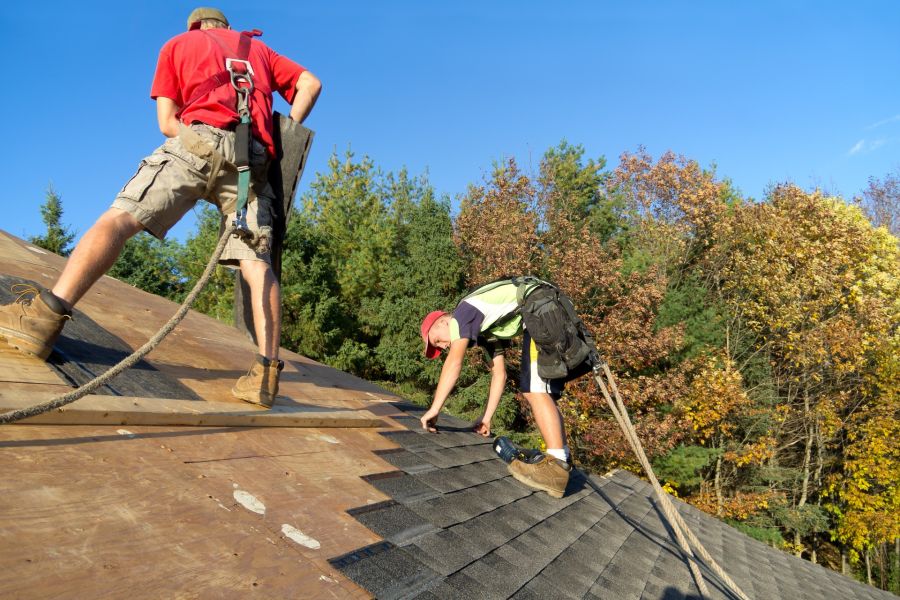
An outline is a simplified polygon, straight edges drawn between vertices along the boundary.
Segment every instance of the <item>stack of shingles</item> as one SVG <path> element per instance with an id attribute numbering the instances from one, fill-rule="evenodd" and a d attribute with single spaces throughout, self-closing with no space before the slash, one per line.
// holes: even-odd
<path id="1" fill-rule="evenodd" d="M 440 435 L 424 434 L 419 425 L 420 407 L 396 405 L 408 414 L 397 419 L 410 430 L 387 433 L 401 448 L 377 452 L 398 470 L 366 478 L 392 500 L 349 511 L 361 522 L 386 540 L 333 559 L 331 563 L 377 598 L 516 598 L 523 599 L 576 598 L 698 600 L 699 594 L 686 563 L 653 497 L 650 485 L 621 470 L 605 477 L 575 473 L 564 498 L 558 500 L 530 489 L 512 479 L 486 439 L 466 431 L 463 422 L 442 415 Z M 831 597 L 854 598 L 884 598 L 884 593 L 760 543 L 684 503 L 676 502 L 677 509 L 719 563 L 751 598 L 815 599 Z M 704 568 L 712 599 L 734 597 Z"/>

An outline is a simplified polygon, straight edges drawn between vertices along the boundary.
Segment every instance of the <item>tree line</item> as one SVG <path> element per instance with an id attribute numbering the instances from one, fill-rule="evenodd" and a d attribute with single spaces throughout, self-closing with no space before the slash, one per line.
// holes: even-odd
<path id="1" fill-rule="evenodd" d="M 441 365 L 423 359 L 418 326 L 423 315 L 437 308 L 450 309 L 471 286 L 509 274 L 534 274 L 558 284 L 572 299 L 610 364 L 656 472 L 673 494 L 771 545 L 900 594 L 900 206 L 900 173 L 872 179 L 860 198 L 847 199 L 787 183 L 771 186 L 761 201 L 745 197 L 725 178 L 689 159 L 669 152 L 655 159 L 642 150 L 622 155 L 616 168 L 585 156 L 584 148 L 564 142 L 546 151 L 536 173 L 524 173 L 513 159 L 498 163 L 483 181 L 471 184 L 454 209 L 449 197 L 438 197 L 426 176 L 382 172 L 370 158 L 335 154 L 298 203 L 288 225 L 283 258 L 283 347 L 384 385 L 427 404 Z M 156 240 L 144 234 L 131 240 L 109 275 L 179 302 L 200 275 L 219 235 L 219 214 L 212 208 L 199 208 L 197 230 L 184 243 Z M 625 439 L 587 377 L 571 386 L 560 403 L 577 461 L 587 470 L 639 469 Z M 477 417 L 487 396 L 490 376 L 468 361 L 448 408 L 460 416 Z M 514 389 L 505 393 L 494 420 L 495 428 L 523 443 L 541 444 Z M 61 224 L 62 202 L 51 188 L 42 211 L 48 232 L 30 241 L 64 255 L 75 236 Z M 221 268 L 194 307 L 221 320 L 231 320 L 234 280 Z M 518 357 L 511 356 L 508 368 L 516 373 Z"/>

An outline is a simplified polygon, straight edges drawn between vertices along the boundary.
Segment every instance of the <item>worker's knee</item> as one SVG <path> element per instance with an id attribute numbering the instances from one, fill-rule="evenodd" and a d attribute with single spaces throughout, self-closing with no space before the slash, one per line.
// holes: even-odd
<path id="1" fill-rule="evenodd" d="M 266 262 L 258 260 L 243 259 L 239 261 L 240 269 L 242 277 L 251 289 L 257 289 L 264 293 L 279 292 L 279 285 L 270 264 Z"/>
<path id="2" fill-rule="evenodd" d="M 266 278 L 272 271 L 270 264 L 262 260 L 242 259 L 239 262 L 241 272 L 245 279 L 256 278 Z"/>
<path id="3" fill-rule="evenodd" d="M 135 235 L 144 229 L 143 225 L 134 216 L 127 212 L 117 208 L 109 208 L 97 221 L 96 226 L 107 231 L 107 233 L 123 239 L 127 239 Z"/>
<path id="4" fill-rule="evenodd" d="M 549 406 L 555 406 L 555 402 L 550 394 L 538 392 L 525 392 L 523 395 L 525 399 L 532 408 L 533 410 L 538 407 Z"/>

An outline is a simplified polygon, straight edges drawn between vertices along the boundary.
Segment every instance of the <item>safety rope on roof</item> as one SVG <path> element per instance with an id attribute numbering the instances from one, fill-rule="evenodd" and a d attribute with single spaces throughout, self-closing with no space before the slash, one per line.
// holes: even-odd
<path id="1" fill-rule="evenodd" d="M 608 405 L 649 479 L 661 507 L 687 560 L 690 569 L 701 595 L 708 598 L 709 592 L 698 566 L 698 562 L 693 550 L 697 552 L 710 570 L 742 600 L 750 599 L 718 564 L 688 527 L 680 514 L 674 507 L 668 495 L 662 488 L 646 455 L 620 395 L 610 370 L 604 360 L 594 366 L 594 377 Z M 601 376 L 601 370 L 606 378 L 606 383 Z"/>
<path id="2" fill-rule="evenodd" d="M 158 346 L 162 341 L 183 319 L 201 292 L 207 285 L 223 252 L 228 239 L 235 231 L 233 224 L 224 232 L 203 273 L 178 310 L 164 326 L 140 348 L 104 373 L 74 390 L 43 403 L 22 409 L 10 411 L 0 415 L 0 424 L 10 423 L 42 414 L 74 402 L 105 384 L 117 375 L 134 365 Z"/>

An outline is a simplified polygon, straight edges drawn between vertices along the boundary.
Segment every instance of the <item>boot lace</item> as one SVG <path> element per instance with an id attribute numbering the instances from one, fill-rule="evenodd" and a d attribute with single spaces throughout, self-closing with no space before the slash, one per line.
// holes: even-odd
<path id="1" fill-rule="evenodd" d="M 16 295 L 15 303 L 22 305 L 24 308 L 32 305 L 35 299 L 41 292 L 41 290 L 33 285 L 20 283 L 18 284 L 13 284 L 10 288 L 11 292 Z M 72 319 L 72 314 L 63 314 L 62 317 L 66 319 Z"/>
<path id="2" fill-rule="evenodd" d="M 16 295 L 15 303 L 18 303 L 27 306 L 31 305 L 34 299 L 41 292 L 38 288 L 29 284 L 13 284 L 10 288 L 11 292 Z"/>

